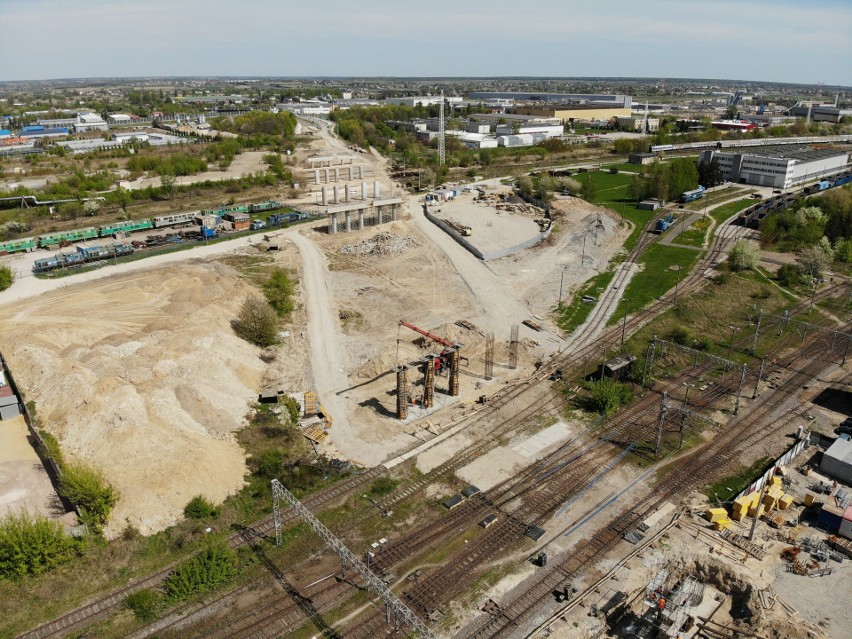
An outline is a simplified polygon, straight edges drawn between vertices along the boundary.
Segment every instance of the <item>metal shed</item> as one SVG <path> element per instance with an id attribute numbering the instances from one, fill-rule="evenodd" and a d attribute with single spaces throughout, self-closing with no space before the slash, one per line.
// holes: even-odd
<path id="1" fill-rule="evenodd" d="M 460 492 L 464 497 L 468 498 L 480 492 L 480 489 L 474 485 L 469 485 Z"/>
<path id="2" fill-rule="evenodd" d="M 463 497 L 460 495 L 454 495 L 443 502 L 443 506 L 449 510 L 452 510 L 463 502 Z"/>

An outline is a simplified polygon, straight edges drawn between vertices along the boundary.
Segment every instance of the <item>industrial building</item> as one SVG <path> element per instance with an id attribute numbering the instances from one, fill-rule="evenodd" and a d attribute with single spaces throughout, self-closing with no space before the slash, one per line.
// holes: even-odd
<path id="1" fill-rule="evenodd" d="M 774 188 L 787 188 L 833 174 L 845 168 L 848 161 L 849 152 L 835 149 L 815 149 L 797 146 L 770 148 L 760 152 L 705 150 L 700 154 L 700 160 L 708 162 L 714 158 L 718 161 L 724 180 L 759 186 L 770 186 Z"/>
<path id="2" fill-rule="evenodd" d="M 632 115 L 630 116 L 620 116 L 616 119 L 618 128 L 621 130 L 642 132 L 645 119 L 644 115 Z M 653 118 L 649 117 L 647 120 L 647 132 L 656 132 L 659 127 L 660 118 Z"/>
<path id="3" fill-rule="evenodd" d="M 843 438 L 839 438 L 824 452 L 820 467 L 820 471 L 847 484 L 852 484 L 852 440 Z"/>
<path id="4" fill-rule="evenodd" d="M 30 139 L 53 137 L 63 137 L 69 135 L 69 130 L 66 128 L 50 128 L 40 125 L 32 125 L 23 127 L 18 134 L 22 138 L 32 138 Z"/>
<path id="5" fill-rule="evenodd" d="M 385 105 L 397 105 L 413 107 L 420 106 L 428 107 L 440 104 L 442 98 L 439 94 L 434 96 L 413 96 L 390 98 L 385 99 Z M 445 102 L 449 104 L 461 105 L 463 98 L 456 96 L 444 96 Z"/>
<path id="6" fill-rule="evenodd" d="M 134 119 L 138 119 L 138 117 L 125 114 L 110 114 L 107 119 L 108 124 L 113 125 L 128 125 L 132 123 Z"/>
<path id="7" fill-rule="evenodd" d="M 543 103 L 529 106 L 516 106 L 514 110 L 516 114 L 521 114 L 552 118 L 558 118 L 562 123 L 567 124 L 577 121 L 610 120 L 619 117 L 629 117 L 632 113 L 631 107 L 603 104 L 586 103 L 582 104 L 554 103 Z"/>
<path id="8" fill-rule="evenodd" d="M 711 127 L 721 130 L 728 130 L 744 132 L 750 131 L 758 127 L 757 125 L 749 121 L 741 120 L 720 120 L 711 122 Z"/>
<path id="9" fill-rule="evenodd" d="M 632 109 L 632 96 L 612 94 L 582 94 L 548 93 L 502 92 L 473 92 L 468 94 L 468 98 L 472 100 L 507 100 L 550 103 L 570 103 L 600 105 L 606 107 L 613 107 Z"/>
<path id="10" fill-rule="evenodd" d="M 841 111 L 836 105 L 830 105 L 799 103 L 789 109 L 788 115 L 801 118 L 809 118 L 814 121 L 834 123 L 839 123 L 842 115 Z"/>
<path id="11" fill-rule="evenodd" d="M 107 122 L 102 119 L 99 115 L 91 113 L 82 113 L 77 116 L 74 126 L 74 130 L 78 133 L 90 131 L 105 131 L 109 129 Z"/>

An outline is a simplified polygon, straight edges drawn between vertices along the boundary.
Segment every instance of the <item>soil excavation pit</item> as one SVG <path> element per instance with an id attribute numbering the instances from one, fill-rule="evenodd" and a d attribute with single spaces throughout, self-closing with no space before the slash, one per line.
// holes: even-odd
<path id="1" fill-rule="evenodd" d="M 543 212 L 528 205 L 513 205 L 514 208 L 523 208 L 536 212 L 523 213 L 515 211 L 499 210 L 491 202 L 487 203 L 474 200 L 474 195 L 466 193 L 451 201 L 430 207 L 428 211 L 437 217 L 471 228 L 471 235 L 465 239 L 486 255 L 507 249 L 537 237 L 540 233 L 540 226 L 533 220 L 545 217 Z"/>

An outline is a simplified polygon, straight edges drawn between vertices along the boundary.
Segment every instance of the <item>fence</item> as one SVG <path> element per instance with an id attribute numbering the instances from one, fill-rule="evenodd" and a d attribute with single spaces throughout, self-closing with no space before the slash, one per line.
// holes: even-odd
<path id="1" fill-rule="evenodd" d="M 22 413 L 30 435 L 34 442 L 34 449 L 39 457 L 47 473 L 56 492 L 63 504 L 69 510 L 73 510 L 79 517 L 80 513 L 76 505 L 70 502 L 59 493 L 59 479 L 62 473 L 61 469 L 58 464 L 50 455 L 48 446 L 42 437 L 35 428 L 32 419 L 21 392 L 2 354 L 0 354 L 0 365 L 4 371 L 8 383 L 18 399 Z"/>
<path id="2" fill-rule="evenodd" d="M 735 499 L 751 493 L 762 490 L 768 481 L 776 474 L 777 470 L 780 466 L 786 466 L 806 448 L 810 441 L 810 433 L 805 433 L 800 441 L 799 441 L 783 455 L 776 459 L 771 468 L 767 471 L 747 488 L 738 494 Z"/>

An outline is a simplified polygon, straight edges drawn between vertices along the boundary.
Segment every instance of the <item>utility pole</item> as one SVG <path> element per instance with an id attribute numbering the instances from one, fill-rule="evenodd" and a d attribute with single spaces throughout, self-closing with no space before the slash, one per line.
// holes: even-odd
<path id="1" fill-rule="evenodd" d="M 756 351 L 763 314 L 763 309 L 761 309 L 759 313 L 755 331 L 754 336 L 752 347 L 752 354 L 756 354 Z"/>
<path id="2" fill-rule="evenodd" d="M 565 269 L 563 268 L 561 273 L 559 294 L 558 307 L 560 310 L 562 307 L 562 301 L 563 289 L 564 275 Z"/>
<path id="3" fill-rule="evenodd" d="M 583 242 L 581 260 L 581 267 L 585 266 L 584 265 L 585 255 L 586 237 L 586 233 L 584 232 L 583 238 Z"/>
<path id="4" fill-rule="evenodd" d="M 675 264 L 672 268 L 676 271 L 676 284 L 673 303 L 676 307 L 677 302 L 679 283 L 679 277 L 680 265 Z"/>
<path id="5" fill-rule="evenodd" d="M 445 124 L 444 120 L 445 114 L 444 97 L 444 93 L 442 88 L 440 97 L 439 118 L 439 165 L 443 166 L 445 163 Z"/>
<path id="6" fill-rule="evenodd" d="M 661 441 L 662 431 L 665 419 L 666 412 L 668 411 L 667 397 L 667 393 L 665 390 L 662 396 L 656 437 L 655 452 L 655 456 L 659 456 L 661 445 Z"/>
<path id="7" fill-rule="evenodd" d="M 735 333 L 737 332 L 737 327 L 733 326 L 729 326 L 732 332 L 728 347 L 726 359 L 730 360 L 732 352 Z"/>
<path id="8" fill-rule="evenodd" d="M 620 345 L 622 355 L 624 352 L 624 348 L 626 328 L 627 309 L 625 305 L 622 324 L 621 339 L 621 345 Z M 622 298 L 621 302 L 626 302 L 628 298 Z"/>

